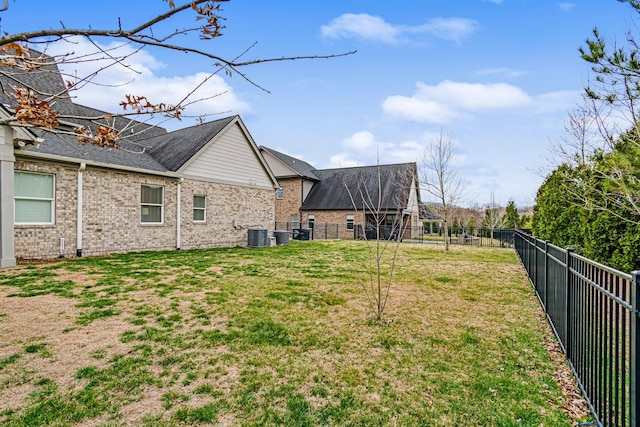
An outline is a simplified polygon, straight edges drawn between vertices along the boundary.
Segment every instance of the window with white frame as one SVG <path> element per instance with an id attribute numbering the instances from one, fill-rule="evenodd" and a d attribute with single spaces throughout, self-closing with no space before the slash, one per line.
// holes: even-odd
<path id="1" fill-rule="evenodd" d="M 314 229 L 315 219 L 315 215 L 313 214 L 309 214 L 308 217 L 308 228 L 312 229 L 313 227 Z"/>
<path id="2" fill-rule="evenodd" d="M 353 214 L 350 214 L 346 215 L 346 229 L 349 230 L 353 230 L 354 228 L 354 216 Z"/>
<path id="3" fill-rule="evenodd" d="M 159 224 L 163 223 L 164 195 L 164 187 L 159 185 L 141 184 L 141 223 L 150 224 Z"/>
<path id="4" fill-rule="evenodd" d="M 276 192 L 276 199 L 283 199 L 284 189 L 282 185 L 279 185 L 279 186 Z"/>
<path id="5" fill-rule="evenodd" d="M 193 202 L 193 220 L 196 222 L 204 222 L 206 219 L 206 196 L 202 195 L 194 195 Z"/>
<path id="6" fill-rule="evenodd" d="M 291 214 L 290 218 L 291 228 L 293 229 L 297 229 L 299 228 L 299 224 L 298 215 L 296 214 Z"/>
<path id="7" fill-rule="evenodd" d="M 18 171 L 14 171 L 14 178 L 15 224 L 54 224 L 55 188 L 55 177 L 51 174 L 47 174 Z"/>

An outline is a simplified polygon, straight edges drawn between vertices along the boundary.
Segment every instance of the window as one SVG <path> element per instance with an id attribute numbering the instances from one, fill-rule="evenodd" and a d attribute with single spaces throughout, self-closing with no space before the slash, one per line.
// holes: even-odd
<path id="1" fill-rule="evenodd" d="M 349 230 L 353 230 L 354 228 L 354 215 L 350 214 L 348 215 L 346 215 L 346 229 Z"/>
<path id="2" fill-rule="evenodd" d="M 312 229 L 313 227 L 314 229 L 315 215 L 311 214 L 310 214 L 308 216 L 308 228 Z"/>
<path id="3" fill-rule="evenodd" d="M 290 216 L 291 228 L 294 229 L 299 229 L 298 216 L 297 214 L 293 214 Z"/>
<path id="4" fill-rule="evenodd" d="M 277 190 L 276 193 L 276 199 L 283 199 L 283 192 L 284 190 L 282 185 L 280 185 Z"/>
<path id="5" fill-rule="evenodd" d="M 163 186 L 142 184 L 141 189 L 141 223 L 146 223 L 159 224 L 163 223 L 163 204 L 164 188 Z"/>
<path id="6" fill-rule="evenodd" d="M 193 202 L 193 220 L 197 222 L 204 222 L 206 219 L 206 196 L 198 195 L 194 195 Z"/>
<path id="7" fill-rule="evenodd" d="M 55 182 L 54 175 L 27 172 L 15 171 L 14 176 L 15 219 L 15 224 L 54 224 L 54 204 Z"/>

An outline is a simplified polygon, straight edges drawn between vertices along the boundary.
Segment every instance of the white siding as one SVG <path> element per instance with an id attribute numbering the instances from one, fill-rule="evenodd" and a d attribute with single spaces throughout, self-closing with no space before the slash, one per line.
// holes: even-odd
<path id="1" fill-rule="evenodd" d="M 297 172 L 292 169 L 280 160 L 265 150 L 262 151 L 263 156 L 271 169 L 274 175 L 277 177 L 298 175 Z"/>
<path id="2" fill-rule="evenodd" d="M 405 212 L 409 212 L 418 213 L 419 211 L 417 196 L 416 185 L 415 180 L 412 180 L 410 194 L 409 198 Z"/>
<path id="3" fill-rule="evenodd" d="M 213 142 L 206 146 L 203 152 L 197 154 L 195 159 L 187 165 L 183 172 L 185 177 L 189 177 L 222 183 L 268 189 L 273 189 L 274 185 L 258 156 L 252 146 L 252 142 L 246 137 L 239 124 L 236 123 L 228 129 Z"/>
<path id="4" fill-rule="evenodd" d="M 315 182 L 307 180 L 303 180 L 302 187 L 303 185 L 303 202 L 305 201 Z"/>

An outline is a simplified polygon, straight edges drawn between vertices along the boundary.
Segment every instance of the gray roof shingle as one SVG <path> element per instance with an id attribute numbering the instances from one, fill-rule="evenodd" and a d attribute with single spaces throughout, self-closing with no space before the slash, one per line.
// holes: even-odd
<path id="1" fill-rule="evenodd" d="M 302 211 L 315 210 L 338 210 L 369 209 L 364 205 L 371 204 L 377 207 L 379 195 L 381 195 L 380 205 L 381 209 L 392 211 L 406 208 L 410 189 L 411 179 L 416 179 L 417 171 L 415 163 L 396 164 L 332 169 L 314 170 L 319 179 L 313 186 L 301 208 Z M 378 182 L 378 176 L 380 180 L 380 186 Z"/>

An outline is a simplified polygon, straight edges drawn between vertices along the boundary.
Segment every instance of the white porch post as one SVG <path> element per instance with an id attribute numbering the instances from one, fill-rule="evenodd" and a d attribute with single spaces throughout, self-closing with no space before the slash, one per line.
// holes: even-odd
<path id="1" fill-rule="evenodd" d="M 16 265 L 14 238 L 14 169 L 15 159 L 13 151 L 14 130 L 8 126 L 0 126 L 0 268 L 15 267 Z"/>

